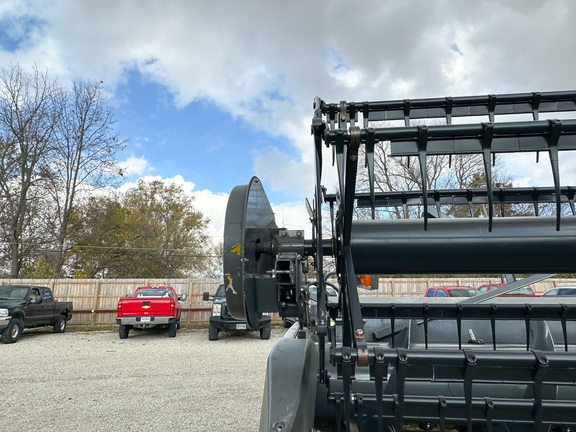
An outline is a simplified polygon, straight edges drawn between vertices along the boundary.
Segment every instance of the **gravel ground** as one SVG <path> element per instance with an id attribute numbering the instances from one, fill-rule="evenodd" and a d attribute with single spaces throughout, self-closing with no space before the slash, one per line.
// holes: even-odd
<path id="1" fill-rule="evenodd" d="M 276 341 L 284 335 L 286 329 L 274 328 L 270 340 L 260 340 L 257 332 L 247 334 L 237 333 L 220 334 L 220 341 L 208 342 L 208 329 L 179 329 L 176 338 L 168 338 L 165 330 L 160 329 L 143 332 L 131 331 L 128 339 L 120 340 L 116 331 L 70 332 L 55 334 L 47 330 L 26 331 L 16 344 L 0 344 L 3 403 L 1 421 L 3 431 L 164 431 L 168 430 L 191 431 L 258 431 L 260 413 L 267 357 Z"/>

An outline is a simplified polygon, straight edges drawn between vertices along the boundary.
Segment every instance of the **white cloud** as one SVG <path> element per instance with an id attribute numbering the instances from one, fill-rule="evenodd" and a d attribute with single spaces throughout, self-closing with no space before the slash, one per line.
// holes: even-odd
<path id="1" fill-rule="evenodd" d="M 571 24 L 576 13 L 576 5 L 569 0 L 550 2 L 535 1 L 513 2 L 506 0 L 481 3 L 471 1 L 432 3 L 406 1 L 401 4 L 386 2 L 370 2 L 363 8 L 347 8 L 347 13 L 342 13 L 343 2 L 334 1 L 329 7 L 323 4 L 271 4 L 254 1 L 235 3 L 216 1 L 201 3 L 176 0 L 164 5 L 154 1 L 126 2 L 107 1 L 89 2 L 60 1 L 37 2 L 30 12 L 46 22 L 41 32 L 33 35 L 24 54 L 44 52 L 72 75 L 102 79 L 111 86 L 123 80 L 125 67 L 137 67 L 151 79 L 167 85 L 181 105 L 203 98 L 209 98 L 235 115 L 250 115 L 251 110 L 262 104 L 274 110 L 281 105 L 278 94 L 308 108 L 315 94 L 330 99 L 386 99 L 392 92 L 390 83 L 414 83 L 411 93 L 402 96 L 443 95 L 459 81 L 458 87 L 473 91 L 500 88 L 566 87 L 572 84 L 573 56 L 567 56 L 576 32 Z M 294 31 L 294 22 L 299 22 L 298 31 Z M 463 55 L 454 52 L 455 45 Z"/>
<path id="2" fill-rule="evenodd" d="M 305 238 L 312 238 L 312 227 L 310 222 L 308 213 L 306 209 L 305 202 L 298 202 L 294 203 L 290 202 L 272 206 L 277 226 L 281 228 L 285 228 L 289 230 L 304 230 Z"/>
<path id="3" fill-rule="evenodd" d="M 254 159 L 254 171 L 256 175 L 262 179 L 267 179 L 270 185 L 272 190 L 277 191 L 286 190 L 290 188 L 302 194 L 313 193 L 314 180 L 312 167 L 308 164 L 296 160 L 291 157 L 278 148 L 268 148 Z"/>
<path id="4" fill-rule="evenodd" d="M 296 191 L 308 197 L 313 193 L 314 148 L 309 133 L 313 97 L 318 96 L 329 102 L 398 99 L 437 96 L 525 91 L 543 91 L 573 88 L 576 57 L 572 55 L 576 38 L 576 3 L 570 0 L 558 0 L 426 2 L 411 1 L 395 2 L 367 1 L 360 7 L 352 7 L 344 1 L 283 3 L 254 1 L 236 2 L 213 1 L 205 2 L 143 0 L 138 2 L 45 0 L 34 2 L 17 2 L 18 8 L 0 7 L 0 16 L 32 16 L 43 24 L 28 34 L 28 40 L 14 52 L 0 51 L 0 64 L 18 62 L 27 66 L 33 61 L 66 79 L 81 77 L 102 80 L 110 91 L 125 80 L 129 69 L 138 69 L 149 80 L 163 85 L 172 94 L 177 105 L 183 106 L 193 101 L 208 100 L 223 110 L 272 135 L 288 137 L 290 148 L 269 148 L 253 155 L 254 172 L 276 191 Z M 125 163 L 128 171 L 139 176 L 151 171 L 145 158 L 130 157 Z M 335 182 L 333 170 L 323 176 L 329 187 Z M 330 166 L 329 152 L 323 166 Z M 526 171 L 519 170 L 518 176 L 526 177 Z M 534 168 L 535 177 L 541 168 Z"/>
<path id="5" fill-rule="evenodd" d="M 226 208 L 229 195 L 224 193 L 215 193 L 209 190 L 201 190 L 199 191 L 193 191 L 192 194 L 195 200 L 195 207 L 199 210 L 210 220 L 208 233 L 211 236 L 214 243 L 222 241 L 223 237 Z"/>
<path id="6" fill-rule="evenodd" d="M 138 157 L 132 155 L 127 158 L 125 162 L 120 162 L 119 164 L 125 177 L 130 177 L 134 175 L 142 175 L 154 170 L 149 164 L 147 160 L 144 156 Z"/>
<path id="7" fill-rule="evenodd" d="M 507 171 L 514 179 L 514 186 L 548 186 L 550 187 L 554 185 L 551 166 L 549 156 L 547 152 L 540 152 L 537 163 L 535 153 L 519 154 L 510 154 L 502 156 Z M 559 156 L 560 173 L 560 184 L 564 186 L 568 185 L 572 186 L 576 185 L 576 171 L 574 168 L 576 165 L 576 152 L 572 151 L 562 152 L 561 158 Z"/>

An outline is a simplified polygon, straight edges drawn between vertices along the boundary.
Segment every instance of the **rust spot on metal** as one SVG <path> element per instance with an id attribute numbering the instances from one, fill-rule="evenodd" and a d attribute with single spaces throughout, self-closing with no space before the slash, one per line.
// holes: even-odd
<path id="1" fill-rule="evenodd" d="M 358 360 L 358 366 L 367 366 L 369 365 L 369 361 L 368 350 L 366 349 L 359 349 L 357 350 Z"/>

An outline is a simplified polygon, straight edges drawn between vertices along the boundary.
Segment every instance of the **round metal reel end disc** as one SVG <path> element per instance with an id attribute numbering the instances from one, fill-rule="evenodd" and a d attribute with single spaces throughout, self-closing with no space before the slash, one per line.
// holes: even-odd
<path id="1" fill-rule="evenodd" d="M 277 230 L 274 214 L 259 178 L 253 176 L 248 185 L 236 186 L 230 194 L 227 206 L 224 230 L 223 259 L 227 303 L 232 316 L 238 319 L 246 320 L 248 327 L 252 329 L 257 328 L 261 315 L 257 307 L 255 279 L 264 276 L 270 277 L 270 272 L 274 267 L 273 257 L 268 254 L 261 254 L 256 252 L 256 245 L 270 241 L 274 230 Z"/>

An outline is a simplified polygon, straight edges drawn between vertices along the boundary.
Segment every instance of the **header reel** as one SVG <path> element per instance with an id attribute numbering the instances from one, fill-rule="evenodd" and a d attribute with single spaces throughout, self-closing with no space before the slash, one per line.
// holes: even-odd
<path id="1" fill-rule="evenodd" d="M 255 328 L 263 312 L 277 312 L 284 318 L 296 317 L 300 324 L 299 339 L 284 338 L 275 355 L 270 355 L 260 431 L 311 430 L 319 413 L 331 415 L 338 430 L 369 430 L 402 429 L 408 423 L 466 426 L 470 430 L 487 430 L 504 425 L 505 430 L 565 430 L 576 425 L 575 355 L 576 301 L 567 299 L 560 304 L 502 304 L 492 295 L 481 295 L 462 302 L 430 302 L 417 299 L 370 301 L 359 298 L 357 280 L 359 274 L 484 274 L 543 273 L 524 279 L 527 284 L 552 273 L 576 273 L 576 224 L 573 186 L 561 186 L 559 158 L 564 151 L 576 150 L 576 119 L 541 120 L 541 113 L 576 112 L 576 92 L 552 92 L 330 104 L 316 98 L 312 123 L 316 160 L 315 200 L 311 213 L 313 240 L 304 240 L 303 230 L 290 231 L 277 227 L 272 209 L 258 177 L 232 191 L 227 209 L 224 237 L 224 268 L 227 298 L 231 314 Z M 553 186 L 528 188 L 494 187 L 491 163 L 497 153 L 545 152 L 549 155 Z M 486 188 L 473 187 L 454 190 L 433 190 L 428 183 L 427 164 L 429 156 L 475 154 L 481 157 Z M 420 171 L 420 189 L 400 192 L 376 191 L 375 154 L 378 142 L 389 141 L 391 156 L 416 158 Z M 339 290 L 337 309 L 327 310 L 323 262 L 326 255 L 334 258 Z M 338 177 L 337 193 L 328 196 L 322 182 L 324 146 L 332 149 Z M 317 321 L 314 326 L 307 318 L 307 258 L 313 259 L 317 289 Z M 377 219 L 377 207 L 400 207 L 406 216 L 413 205 L 420 209 L 421 218 Z M 509 217 L 504 208 L 521 202 L 533 205 L 533 216 Z M 440 207 L 445 205 L 469 207 L 464 217 L 444 217 Z M 329 205 L 332 239 L 322 239 L 324 203 Z M 357 177 L 364 164 L 367 174 L 367 190 L 358 190 Z M 442 125 L 411 125 L 413 119 L 445 119 Z M 531 115 L 532 121 L 499 121 L 502 115 Z M 551 203 L 553 216 L 540 216 L 539 204 Z M 403 126 L 376 127 L 378 121 L 403 121 Z M 473 207 L 481 205 L 487 217 L 474 217 Z M 356 209 L 369 208 L 366 219 L 358 220 Z M 468 124 L 452 124 L 456 117 L 467 118 Z M 534 325 L 543 331 L 533 336 Z M 509 283 L 511 290 L 523 281 Z M 328 323 L 328 312 L 336 319 Z"/>

